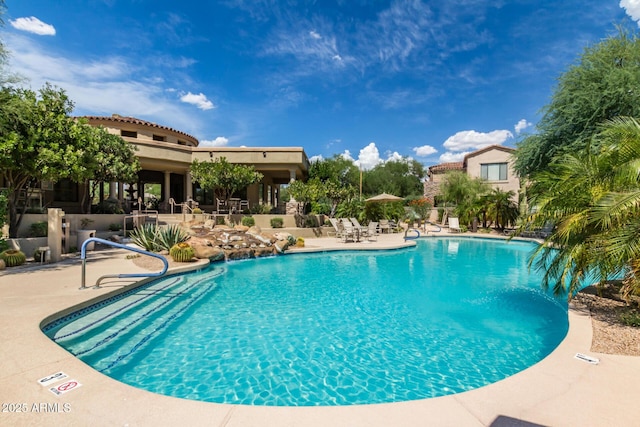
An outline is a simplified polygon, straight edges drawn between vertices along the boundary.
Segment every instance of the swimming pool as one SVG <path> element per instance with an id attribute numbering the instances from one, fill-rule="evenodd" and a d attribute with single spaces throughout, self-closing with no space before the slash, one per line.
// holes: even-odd
<path id="1" fill-rule="evenodd" d="M 549 354 L 567 334 L 567 304 L 539 291 L 540 277 L 527 271 L 526 263 L 533 244 L 525 242 L 506 242 L 483 239 L 420 239 L 416 248 L 390 251 L 301 254 L 214 265 L 200 272 L 164 278 L 46 325 L 43 330 L 54 341 L 96 369 L 127 384 L 166 395 L 210 402 L 281 406 L 348 405 L 412 400 L 462 392 L 495 382 L 531 366 Z"/>

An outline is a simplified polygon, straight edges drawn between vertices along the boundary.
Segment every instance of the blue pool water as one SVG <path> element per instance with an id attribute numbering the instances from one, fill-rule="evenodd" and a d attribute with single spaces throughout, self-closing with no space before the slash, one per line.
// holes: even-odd
<path id="1" fill-rule="evenodd" d="M 527 259 L 534 246 L 529 243 L 457 238 L 419 240 L 417 248 L 388 251 L 302 254 L 218 264 L 196 273 L 167 277 L 47 325 L 43 330 L 51 339 L 99 371 L 128 384 L 165 395 L 212 402 L 280 406 L 343 405 L 404 401 L 457 393 L 490 384 L 525 369 L 548 355 L 567 334 L 567 304 L 540 291 L 540 277 L 527 271 Z"/>

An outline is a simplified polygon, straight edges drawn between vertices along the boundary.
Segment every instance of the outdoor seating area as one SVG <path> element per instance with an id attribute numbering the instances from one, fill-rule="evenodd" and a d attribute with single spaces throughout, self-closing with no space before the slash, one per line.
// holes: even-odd
<path id="1" fill-rule="evenodd" d="M 250 205 L 248 200 L 243 200 L 239 198 L 231 198 L 227 201 L 216 198 L 216 212 L 214 212 L 218 214 L 225 213 L 232 213 L 230 214 L 241 213 L 250 209 Z"/>
<path id="2" fill-rule="evenodd" d="M 339 241 L 344 243 L 351 242 L 364 242 L 377 241 L 377 237 L 380 232 L 378 222 L 371 221 L 367 226 L 362 226 L 356 218 L 344 218 L 338 219 L 334 218 L 330 218 L 329 221 L 334 229 L 327 234 L 335 237 Z"/>

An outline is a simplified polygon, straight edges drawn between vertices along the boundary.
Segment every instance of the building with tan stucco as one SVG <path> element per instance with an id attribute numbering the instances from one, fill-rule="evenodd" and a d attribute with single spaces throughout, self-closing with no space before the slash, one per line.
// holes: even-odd
<path id="1" fill-rule="evenodd" d="M 111 133 L 119 136 L 134 146 L 141 167 L 135 183 L 111 182 L 107 190 L 101 189 L 100 200 L 115 199 L 128 211 L 138 208 L 138 202 L 147 203 L 150 196 L 147 190 L 152 186 L 161 190 L 157 205 L 159 212 L 169 212 L 171 208 L 170 201 L 177 204 L 193 200 L 205 211 L 217 210 L 216 201 L 212 190 L 202 189 L 191 181 L 189 169 L 193 160 L 205 161 L 224 157 L 228 162 L 252 166 L 264 176 L 261 181 L 242 190 L 233 196 L 248 202 L 249 207 L 260 205 L 271 205 L 276 212 L 284 208 L 279 196 L 280 186 L 295 180 L 307 180 L 309 161 L 302 147 L 201 147 L 196 138 L 184 132 L 165 126 L 132 117 L 126 117 L 115 114 L 111 116 L 84 116 L 91 126 L 101 126 Z M 32 207 L 59 207 L 70 213 L 79 212 L 83 193 L 89 189 L 67 179 L 55 183 L 42 185 L 31 197 L 28 204 Z"/>
<path id="2" fill-rule="evenodd" d="M 515 195 L 514 200 L 518 201 L 520 190 L 520 179 L 514 169 L 514 160 L 513 156 L 515 149 L 498 145 L 492 145 L 473 152 L 466 155 L 462 162 L 458 162 L 444 163 L 432 166 L 428 168 L 428 180 L 425 182 L 424 189 L 425 196 L 432 198 L 438 194 L 440 185 L 448 171 L 461 171 L 473 178 L 479 178 L 485 181 L 493 187 L 506 192 L 513 191 Z"/>

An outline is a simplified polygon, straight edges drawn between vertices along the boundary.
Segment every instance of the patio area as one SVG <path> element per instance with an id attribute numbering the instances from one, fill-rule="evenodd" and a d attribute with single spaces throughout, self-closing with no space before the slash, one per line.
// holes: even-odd
<path id="1" fill-rule="evenodd" d="M 531 368 L 491 385 L 456 395 L 399 403 L 335 407 L 264 407 L 197 402 L 158 395 L 123 384 L 97 372 L 49 340 L 40 330 L 41 323 L 53 315 L 130 285 L 130 281 L 112 280 L 99 289 L 80 290 L 81 265 L 77 257 L 60 263 L 6 270 L 0 273 L 0 357 L 2 369 L 0 376 L 0 425 L 20 426 L 49 424 L 154 426 L 175 425 L 243 426 L 422 426 L 599 426 L 606 425 L 629 426 L 638 424 L 635 409 L 640 391 L 640 384 L 633 379 L 640 377 L 640 357 L 590 353 L 592 330 L 589 314 L 572 308 L 569 313 L 570 328 L 567 337 L 552 354 Z M 400 234 L 381 234 L 375 242 L 341 243 L 334 238 L 305 239 L 305 247 L 294 249 L 298 252 L 362 249 L 393 249 L 415 244 Z M 143 270 L 125 257 L 126 251 L 114 250 L 89 254 L 87 266 L 87 283 L 92 284 L 102 275 L 117 272 L 139 273 Z M 58 397 L 37 380 L 62 371 L 79 385 Z M 578 352 L 600 359 L 600 363 L 596 365 L 574 358 Z"/>

